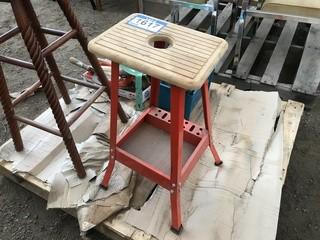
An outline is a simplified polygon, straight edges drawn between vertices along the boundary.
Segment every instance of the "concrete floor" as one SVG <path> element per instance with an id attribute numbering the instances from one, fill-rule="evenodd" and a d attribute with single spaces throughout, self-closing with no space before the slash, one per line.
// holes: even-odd
<path id="1" fill-rule="evenodd" d="M 286 183 L 284 187 L 278 229 L 277 240 L 302 240 L 320 239 L 320 150 L 318 146 L 320 142 L 320 98 L 315 98 L 312 107 L 307 108 L 303 117 L 289 167 Z M 76 220 L 60 210 L 46 210 L 46 202 L 38 197 L 19 186 L 0 176 L 0 240 L 19 239 L 79 239 L 79 228 Z M 135 1 L 129 0 L 104 0 L 104 10 L 100 12 L 93 11 L 88 0 L 72 1 L 78 16 L 90 38 L 94 37 L 131 13 L 135 11 Z M 56 2 L 49 0 L 32 0 L 41 21 L 47 26 L 63 29 L 67 29 L 67 24 L 59 10 Z M 85 59 L 76 42 L 67 42 L 55 55 L 63 73 L 77 78 L 82 71 L 68 63 L 68 57 L 73 56 L 81 59 Z M 20 90 L 27 86 L 36 79 L 34 72 L 27 70 L 23 70 L 3 64 L 11 92 Z M 48 107 L 46 103 L 43 93 L 40 91 L 17 107 L 18 113 L 28 117 L 34 118 Z M 20 37 L 16 37 L 0 47 L 0 53 L 27 59 L 27 54 Z M 4 32 L 15 25 L 10 6 L 4 3 L 0 3 L 0 33 Z M 10 136 L 8 128 L 0 106 L 0 144 L 4 143 Z M 168 12 L 168 8 L 156 6 L 152 9 L 152 15 L 159 17 L 165 16 Z M 88 236 L 92 239 L 108 239 L 95 231 L 91 231 Z"/>

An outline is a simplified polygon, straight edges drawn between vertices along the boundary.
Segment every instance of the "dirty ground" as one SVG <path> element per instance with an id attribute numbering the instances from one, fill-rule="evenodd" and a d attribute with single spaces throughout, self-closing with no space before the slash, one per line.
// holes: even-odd
<path id="1" fill-rule="evenodd" d="M 283 192 L 278 229 L 277 240 L 303 240 L 320 239 L 320 150 L 318 146 L 320 142 L 320 98 L 316 98 L 312 108 L 307 108 L 303 117 L 291 159 L 287 177 Z M 31 239 L 69 239 L 79 239 L 79 230 L 77 220 L 60 210 L 46 210 L 46 202 L 32 193 L 0 176 L 0 240 Z M 131 13 L 136 10 L 135 1 L 129 0 L 103 0 L 103 11 L 92 11 L 89 0 L 73 0 L 73 5 L 78 16 L 90 38 L 94 37 Z M 68 26 L 55 1 L 48 0 L 32 0 L 42 23 L 49 27 L 67 30 Z M 70 41 L 54 53 L 63 74 L 78 77 L 81 70 L 68 63 L 69 56 L 85 59 L 78 44 L 74 41 Z M 16 92 L 30 85 L 37 78 L 34 72 L 3 64 L 4 69 L 11 92 Z M 44 94 L 40 91 L 17 107 L 17 113 L 27 117 L 34 118 L 47 108 Z M 21 38 L 18 36 L 1 46 L 0 53 L 24 59 L 29 59 Z M 0 3 L 0 33 L 3 33 L 15 25 L 10 6 L 5 3 Z M 0 146 L 10 137 L 9 131 L 0 106 Z M 168 8 L 163 7 L 147 5 L 147 12 L 159 17 L 166 16 Z M 96 231 L 92 231 L 87 235 L 92 239 L 108 239 Z"/>

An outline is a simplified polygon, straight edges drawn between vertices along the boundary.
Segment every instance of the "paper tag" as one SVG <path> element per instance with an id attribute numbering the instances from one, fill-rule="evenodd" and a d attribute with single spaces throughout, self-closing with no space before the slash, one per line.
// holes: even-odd
<path id="1" fill-rule="evenodd" d="M 163 29 L 167 24 L 167 22 L 149 17 L 144 15 L 138 14 L 140 15 L 137 15 L 128 22 L 129 25 L 142 29 L 155 33 L 156 33 Z"/>

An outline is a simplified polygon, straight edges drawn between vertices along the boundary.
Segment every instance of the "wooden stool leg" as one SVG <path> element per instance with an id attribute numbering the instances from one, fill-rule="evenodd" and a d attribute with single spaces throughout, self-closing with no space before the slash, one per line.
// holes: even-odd
<path id="1" fill-rule="evenodd" d="M 182 229 L 181 210 L 180 201 L 182 161 L 183 151 L 184 114 L 185 102 L 185 90 L 175 86 L 171 86 L 170 108 L 171 108 L 171 157 L 171 189 L 170 193 L 171 203 L 171 209 L 172 223 L 171 228 L 175 233 L 180 233 Z"/>
<path id="2" fill-rule="evenodd" d="M 204 116 L 205 126 L 208 131 L 209 137 L 209 146 L 212 153 L 214 157 L 215 161 L 215 165 L 218 166 L 222 164 L 223 163 L 220 158 L 218 152 L 217 152 L 212 140 L 212 130 L 211 115 L 209 98 L 208 81 L 206 81 L 204 85 L 203 85 L 201 89 L 202 93 L 203 108 Z"/>
<path id="3" fill-rule="evenodd" d="M 80 44 L 87 57 L 95 71 L 99 79 L 103 86 L 106 86 L 106 91 L 110 98 L 110 89 L 108 80 L 98 61 L 98 60 L 95 55 L 88 51 L 88 41 L 84 31 L 83 31 L 79 22 L 75 15 L 70 3 L 70 1 L 61 0 L 57 0 L 60 7 L 67 19 L 72 29 L 77 29 L 78 32 L 77 37 Z M 127 116 L 119 102 L 118 103 L 118 113 L 121 120 L 124 123 L 128 122 L 128 116 Z"/>
<path id="4" fill-rule="evenodd" d="M 101 0 L 96 0 L 96 7 L 98 10 L 102 10 L 102 4 Z"/>
<path id="5" fill-rule="evenodd" d="M 10 131 L 16 151 L 18 151 L 18 152 L 23 150 L 23 144 L 20 132 L 17 121 L 14 117 L 15 114 L 13 106 L 10 98 L 9 91 L 7 86 L 2 68 L 0 63 L 0 101 L 2 105 L 8 125 L 9 125 Z"/>
<path id="6" fill-rule="evenodd" d="M 37 39 L 40 44 L 41 48 L 43 49 L 48 46 L 48 42 L 45 36 L 42 32 L 41 30 L 41 26 L 39 22 L 30 0 L 25 0 L 24 2 L 24 6 L 29 18 L 31 23 Z M 59 70 L 55 60 L 52 54 L 48 54 L 45 58 L 51 71 L 59 89 L 62 96 L 66 104 L 70 104 L 71 102 L 70 95 L 69 97 L 68 91 L 62 78 Z"/>
<path id="7" fill-rule="evenodd" d="M 45 63 L 44 58 L 42 54 L 41 48 L 37 40 L 33 29 L 28 20 L 27 14 L 24 7 L 24 2 L 20 0 L 11 0 L 11 3 L 14 14 L 23 39 L 33 63 L 34 66 L 42 85 L 50 106 L 63 139 L 71 159 L 79 177 L 80 178 L 84 178 L 86 174 L 85 170 L 82 164 L 81 159 L 78 152 L 70 130 L 59 102 L 59 100 L 56 94 L 52 83 L 50 79 L 48 70 Z"/>
<path id="8" fill-rule="evenodd" d="M 96 11 L 97 7 L 95 1 L 96 0 L 90 0 L 90 2 L 94 11 L 95 9 Z"/>
<path id="9" fill-rule="evenodd" d="M 101 185 L 106 188 L 108 187 L 111 176 L 115 165 L 116 158 L 116 154 L 117 132 L 117 127 L 118 99 L 119 77 L 119 64 L 112 62 L 111 71 L 111 109 L 110 130 L 110 154 L 108 166 L 103 180 Z"/>

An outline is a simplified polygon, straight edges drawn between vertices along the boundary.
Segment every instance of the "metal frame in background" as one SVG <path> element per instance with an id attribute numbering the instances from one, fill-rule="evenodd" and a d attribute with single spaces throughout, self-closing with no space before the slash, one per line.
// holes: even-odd
<path id="1" fill-rule="evenodd" d="M 171 5 L 171 9 L 170 18 L 171 22 L 175 23 L 179 23 L 180 18 L 179 13 L 180 8 L 183 7 L 191 9 L 197 9 L 201 11 L 206 11 L 211 14 L 211 22 L 210 26 L 211 26 L 209 33 L 213 35 L 217 35 L 217 23 L 219 11 L 219 6 L 222 5 L 226 5 L 220 0 L 210 0 L 206 3 L 204 4 L 200 4 L 179 0 L 145 0 L 146 1 L 165 4 Z M 237 19 L 238 11 L 239 0 L 227 0 L 223 2 L 231 2 L 232 4 L 232 11 L 230 28 L 229 28 L 228 32 L 233 29 L 235 23 Z M 139 12 L 144 13 L 144 0 L 139 0 L 138 0 L 139 8 Z"/>
<path id="2" fill-rule="evenodd" d="M 211 13 L 210 24 L 210 33 L 211 35 L 215 35 L 217 34 L 217 30 L 218 8 L 220 0 L 210 0 L 206 3 L 204 4 L 200 4 L 179 0 L 170 0 L 171 8 L 171 22 L 176 23 L 180 22 L 179 21 L 179 13 L 180 7 L 184 7 L 194 9 L 202 10 L 207 11 Z"/>
<path id="3" fill-rule="evenodd" d="M 320 18 L 308 17 L 296 15 L 285 14 L 273 12 L 263 11 L 261 9 L 263 5 L 264 1 L 265 0 L 258 0 L 258 2 L 256 8 L 252 8 L 251 5 L 252 0 L 243 0 L 242 3 L 242 7 L 239 19 L 239 23 L 238 38 L 236 46 L 234 60 L 233 65 L 233 69 L 234 73 L 237 71 L 238 65 L 240 61 L 241 57 L 242 40 L 243 40 L 245 28 L 245 21 L 247 16 L 251 16 L 255 18 L 257 21 L 257 18 L 268 18 L 280 20 L 285 20 L 299 22 L 320 24 Z"/>

